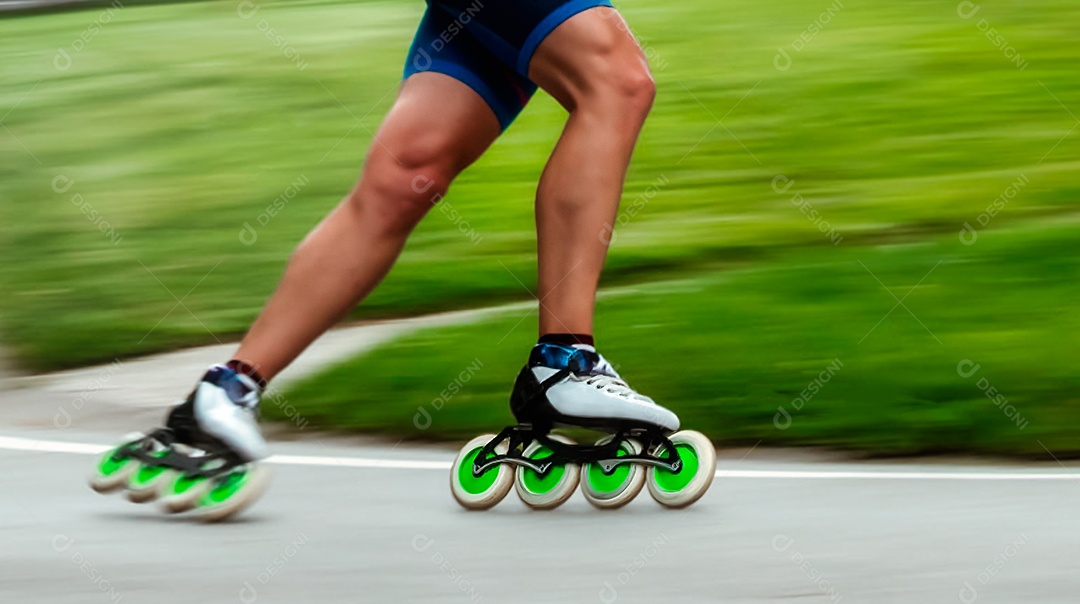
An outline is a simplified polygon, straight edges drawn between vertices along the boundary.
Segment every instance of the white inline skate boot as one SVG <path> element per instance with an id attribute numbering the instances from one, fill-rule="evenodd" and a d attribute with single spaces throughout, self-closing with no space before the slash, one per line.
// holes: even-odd
<path id="1" fill-rule="evenodd" d="M 221 520 L 237 513 L 258 499 L 267 484 L 268 472 L 256 462 L 266 456 L 266 444 L 257 426 L 260 387 L 254 380 L 223 365 L 210 368 L 187 399 L 169 413 L 165 426 L 146 435 L 136 434 L 101 458 L 90 481 L 93 490 L 103 493 L 126 489 L 129 500 L 142 503 L 160 499 L 165 511 L 176 513 L 194 509 L 204 520 Z"/>
<path id="2" fill-rule="evenodd" d="M 521 499 L 533 509 L 551 509 L 565 502 L 580 483 L 587 501 L 600 508 L 617 508 L 632 500 L 646 483 L 653 498 L 667 507 L 684 507 L 697 501 L 713 482 L 716 460 L 714 447 L 704 435 L 694 431 L 679 431 L 679 419 L 674 413 L 633 390 L 592 346 L 580 345 L 537 344 L 517 379 L 511 397 L 511 409 L 520 424 L 505 428 L 499 435 L 482 435 L 465 444 L 451 470 L 451 490 L 456 500 L 467 509 L 485 509 L 497 504 L 514 485 Z M 582 427 L 608 433 L 594 445 L 577 445 L 561 435 L 549 434 L 554 427 Z"/>

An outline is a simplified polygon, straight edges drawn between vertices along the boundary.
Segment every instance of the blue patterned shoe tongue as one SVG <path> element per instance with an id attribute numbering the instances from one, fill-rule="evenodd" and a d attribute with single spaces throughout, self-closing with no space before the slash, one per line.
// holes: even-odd
<path id="1" fill-rule="evenodd" d="M 599 354 L 592 350 L 552 344 L 538 344 L 533 348 L 529 362 L 530 366 L 542 366 L 555 369 L 569 369 L 572 373 L 580 375 L 592 373 L 600 359 Z"/>
<path id="2" fill-rule="evenodd" d="M 221 388 L 234 403 L 243 406 L 251 406 L 253 401 L 257 401 L 259 396 L 258 385 L 248 378 L 223 365 L 215 365 L 208 370 L 202 381 L 210 383 Z"/>

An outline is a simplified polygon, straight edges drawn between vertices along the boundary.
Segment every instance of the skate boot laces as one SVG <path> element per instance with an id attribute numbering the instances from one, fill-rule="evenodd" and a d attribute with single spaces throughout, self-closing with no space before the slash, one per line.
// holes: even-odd
<path id="1" fill-rule="evenodd" d="M 631 400 L 636 400 L 655 404 L 652 399 L 637 392 L 624 380 L 619 375 L 605 357 L 598 354 L 599 359 L 589 374 L 575 377 L 583 379 L 586 384 L 615 395 Z"/>
<path id="2" fill-rule="evenodd" d="M 651 402 L 651 400 L 632 389 L 626 382 L 621 379 L 606 375 L 589 375 L 587 376 L 573 376 L 579 380 L 584 380 L 586 384 L 607 392 L 613 394 L 629 399 L 634 399 Z"/>

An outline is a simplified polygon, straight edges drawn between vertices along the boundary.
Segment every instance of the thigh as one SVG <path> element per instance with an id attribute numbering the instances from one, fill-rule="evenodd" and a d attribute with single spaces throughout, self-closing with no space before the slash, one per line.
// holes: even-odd
<path id="1" fill-rule="evenodd" d="M 647 58 L 620 14 L 614 8 L 600 8 L 578 14 L 562 23 L 545 38 L 533 56 L 530 65 L 530 78 L 568 108 L 583 98 L 605 92 L 651 97 L 653 85 Z"/>
<path id="2" fill-rule="evenodd" d="M 420 167 L 437 168 L 439 173 L 452 176 L 462 171 L 482 155 L 501 133 L 500 124 L 485 101 L 470 87 L 455 79 L 440 73 L 419 73 L 405 80 L 394 104 L 377 130 L 364 171 L 395 171 L 400 168 L 413 169 Z"/>

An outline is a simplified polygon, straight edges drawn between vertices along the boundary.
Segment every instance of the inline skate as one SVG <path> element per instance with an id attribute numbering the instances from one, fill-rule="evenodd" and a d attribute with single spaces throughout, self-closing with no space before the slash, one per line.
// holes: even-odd
<path id="1" fill-rule="evenodd" d="M 252 379 L 225 366 L 218 365 L 210 368 L 187 399 L 169 413 L 165 426 L 145 434 L 133 434 L 101 457 L 90 480 L 90 486 L 100 494 L 125 490 L 129 500 L 139 504 L 159 500 L 164 510 L 171 514 L 193 510 L 201 518 L 208 521 L 222 520 L 237 513 L 258 499 L 268 482 L 268 471 L 257 462 L 266 455 L 266 446 L 257 426 L 257 416 L 260 388 Z"/>
<path id="2" fill-rule="evenodd" d="M 485 434 L 472 439 L 460 451 L 451 469 L 451 491 L 456 501 L 467 509 L 487 509 L 499 503 L 513 487 L 525 504 L 534 509 L 554 509 L 566 501 L 581 483 L 583 496 L 595 507 L 609 509 L 621 507 L 634 498 L 646 484 L 655 501 L 673 509 L 690 505 L 702 497 L 715 478 L 716 452 L 708 438 L 696 431 L 679 431 L 678 416 L 633 390 L 592 346 L 539 344 L 532 350 L 526 367 L 519 373 L 511 397 L 511 409 L 519 424 L 507 427 L 498 434 Z M 608 433 L 593 445 L 576 444 L 562 435 L 550 434 L 556 427 L 582 427 Z"/>

